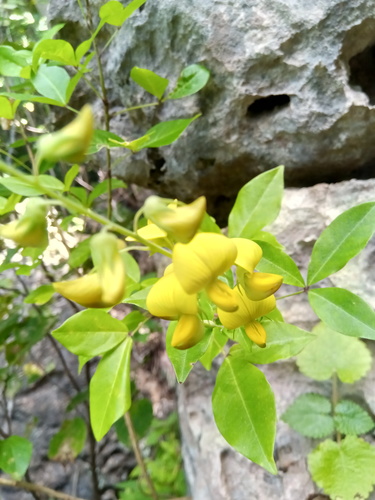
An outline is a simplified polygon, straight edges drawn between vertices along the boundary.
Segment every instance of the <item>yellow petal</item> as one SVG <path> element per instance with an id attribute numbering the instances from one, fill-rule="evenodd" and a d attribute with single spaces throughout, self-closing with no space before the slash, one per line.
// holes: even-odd
<path id="1" fill-rule="evenodd" d="M 263 300 L 253 301 L 247 298 L 242 287 L 238 286 L 234 289 L 235 294 L 236 294 L 239 306 L 236 312 L 227 312 L 221 309 L 218 309 L 218 315 L 221 322 L 226 328 L 231 329 L 237 328 L 243 326 L 268 313 L 276 307 L 276 301 L 273 295 Z"/>
<path id="2" fill-rule="evenodd" d="M 187 244 L 177 243 L 173 250 L 173 260 L 174 268 L 177 278 L 187 293 L 196 293 L 212 283 L 218 276 L 222 274 L 232 266 L 235 260 L 237 253 L 236 247 L 232 240 L 223 235 L 215 233 L 199 233 Z"/>
<path id="3" fill-rule="evenodd" d="M 183 243 L 189 242 L 196 233 L 202 221 L 206 211 L 206 200 L 204 196 L 200 197 L 190 204 L 174 208 L 171 204 L 167 206 L 160 197 L 152 196 L 146 200 L 144 207 L 144 212 L 146 216 L 162 229 L 164 230 L 176 240 Z"/>
<path id="4" fill-rule="evenodd" d="M 87 275 L 74 280 L 53 283 L 54 290 L 64 297 L 88 308 L 98 308 L 109 307 L 112 305 L 102 301 L 102 290 L 97 272 L 92 274 Z"/>
<path id="5" fill-rule="evenodd" d="M 118 304 L 124 298 L 125 292 L 125 281 L 126 279 L 124 262 L 119 254 L 114 256 L 113 260 L 110 265 L 105 265 L 98 274 L 102 291 L 102 301 L 111 305 Z"/>
<path id="6" fill-rule="evenodd" d="M 252 273 L 262 257 L 262 250 L 260 246 L 256 243 L 250 240 L 243 238 L 232 238 L 233 243 L 236 245 L 237 251 L 237 255 L 235 263 L 236 265 L 241 267 L 250 273 Z"/>
<path id="7" fill-rule="evenodd" d="M 182 350 L 187 349 L 195 345 L 203 338 L 204 334 L 204 327 L 200 319 L 195 315 L 182 315 L 179 320 L 175 330 L 172 337 L 171 343 L 172 347 Z"/>
<path id="8" fill-rule="evenodd" d="M 153 240 L 161 239 L 167 237 L 167 233 L 156 225 L 156 224 L 151 223 L 137 230 L 137 234 L 145 239 L 152 241 Z M 131 237 L 127 237 L 126 240 L 129 241 L 136 241 L 135 239 Z"/>
<path id="9" fill-rule="evenodd" d="M 266 348 L 266 332 L 263 326 L 258 321 L 254 321 L 245 326 L 245 331 L 247 336 L 255 343 L 260 347 L 264 348 L 265 346 Z"/>
<path id="10" fill-rule="evenodd" d="M 235 292 L 225 283 L 217 279 L 211 284 L 206 288 L 207 293 L 212 302 L 218 306 L 221 309 L 228 312 L 235 312 L 238 308 L 238 301 Z"/>
<path id="11" fill-rule="evenodd" d="M 254 273 L 250 275 L 246 274 L 244 276 L 243 287 L 248 298 L 255 301 L 263 300 L 276 292 L 280 287 L 283 281 L 283 277 L 279 275 L 267 273 L 254 272 Z"/>
<path id="12" fill-rule="evenodd" d="M 158 280 L 152 287 L 147 297 L 146 304 L 150 313 L 155 316 L 167 319 L 175 319 L 183 314 L 192 315 L 196 315 L 198 311 L 197 298 L 196 294 L 187 294 L 180 285 L 173 272 L 170 272 Z"/>

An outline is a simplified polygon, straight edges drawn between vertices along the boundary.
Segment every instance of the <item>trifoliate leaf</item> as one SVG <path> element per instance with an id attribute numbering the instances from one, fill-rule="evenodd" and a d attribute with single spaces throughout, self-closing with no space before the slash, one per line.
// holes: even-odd
<path id="1" fill-rule="evenodd" d="M 367 499 L 375 483 L 375 448 L 368 443 L 361 439 L 353 436 L 348 436 L 340 443 L 336 443 L 331 440 L 327 440 L 322 443 L 313 451 L 308 455 L 308 467 L 313 479 L 324 491 L 333 500 L 348 500 Z"/>
<path id="2" fill-rule="evenodd" d="M 336 406 L 334 419 L 337 430 L 342 433 L 347 435 L 350 434 L 357 435 L 364 434 L 370 431 L 374 428 L 374 422 L 371 416 L 362 408 L 357 404 L 349 400 L 341 400 Z"/>
<path id="3" fill-rule="evenodd" d="M 334 431 L 334 422 L 331 413 L 331 403 L 326 397 L 313 393 L 300 395 L 280 418 L 299 433 L 310 438 L 322 438 L 331 435 Z"/>
<path id="4" fill-rule="evenodd" d="M 300 371 L 309 377 L 318 380 L 329 380 L 335 372 L 343 383 L 352 383 L 363 377 L 370 369 L 372 360 L 370 352 L 366 346 L 361 340 L 343 335 L 332 330 L 322 323 L 313 328 L 313 333 L 317 334 L 316 339 L 309 343 L 298 357 L 297 362 Z"/>

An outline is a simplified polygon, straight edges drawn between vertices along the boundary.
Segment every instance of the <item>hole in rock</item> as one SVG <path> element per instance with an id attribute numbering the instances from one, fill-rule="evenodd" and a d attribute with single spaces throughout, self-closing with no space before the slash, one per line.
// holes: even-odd
<path id="1" fill-rule="evenodd" d="M 247 112 L 248 117 L 255 117 L 278 110 L 290 104 L 290 97 L 284 93 L 279 95 L 272 95 L 265 97 L 257 99 L 248 107 Z"/>
<path id="2" fill-rule="evenodd" d="M 147 153 L 148 159 L 153 166 L 150 172 L 150 176 L 152 180 L 156 183 L 160 183 L 166 171 L 166 165 L 165 167 L 166 159 L 162 156 L 157 148 L 154 149 L 150 149 Z"/>
<path id="3" fill-rule="evenodd" d="M 375 104 L 375 81 L 374 77 L 375 69 L 375 45 L 369 46 L 361 52 L 354 56 L 349 61 L 350 74 L 349 81 L 350 86 L 359 86 L 363 92 L 368 95 L 370 104 Z"/>

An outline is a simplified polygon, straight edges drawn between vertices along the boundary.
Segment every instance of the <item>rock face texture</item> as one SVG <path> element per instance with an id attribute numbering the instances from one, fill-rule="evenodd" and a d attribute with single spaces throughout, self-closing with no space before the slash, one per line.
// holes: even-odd
<path id="1" fill-rule="evenodd" d="M 318 496 L 318 489 L 311 480 L 306 464 L 306 455 L 320 442 L 302 437 L 280 420 L 278 424 L 275 452 L 275 457 L 279 472 L 277 476 L 273 476 L 235 452 L 220 435 L 214 422 L 210 401 L 215 381 L 215 373 L 207 373 L 198 362 L 184 384 L 179 387 L 179 407 L 186 472 L 193 500 L 310 500 L 314 498 L 328 498 Z M 375 180 L 360 181 L 352 180 L 335 184 L 321 184 L 308 188 L 287 190 L 279 218 L 271 229 L 299 265 L 303 275 L 306 270 L 313 244 L 323 229 L 337 216 L 345 210 L 357 204 L 375 200 Z M 275 393 L 278 417 L 282 414 L 298 395 L 308 392 L 317 392 L 329 397 L 332 388 L 329 381 L 319 383 L 309 379 L 299 372 L 294 360 L 287 360 L 259 366 L 269 381 Z M 374 237 L 364 251 L 349 262 L 347 266 L 325 282 L 324 286 L 340 286 L 356 293 L 375 307 L 375 284 L 370 270 L 374 269 L 375 247 Z M 310 307 L 306 296 L 303 294 L 280 301 L 278 305 L 287 321 L 309 330 L 316 323 L 317 319 Z M 375 366 L 364 379 L 352 385 L 340 384 L 340 397 L 356 396 L 366 401 L 371 411 L 375 413 Z M 296 288 L 283 286 L 282 294 L 292 293 Z M 375 356 L 374 341 L 366 343 Z M 375 500 L 374 491 L 369 499 Z"/>
<path id="2" fill-rule="evenodd" d="M 150 0 L 127 21 L 103 56 L 110 99 L 114 111 L 149 101 L 144 92 L 129 79 L 130 70 L 135 65 L 153 70 L 173 81 L 184 67 L 193 63 L 201 63 L 211 71 L 211 81 L 198 95 L 179 101 L 170 101 L 158 108 L 148 108 L 117 116 L 112 122 L 115 132 L 129 139 L 136 138 L 157 121 L 191 116 L 199 110 L 203 113 L 174 145 L 137 154 L 118 163 L 116 172 L 129 181 L 156 189 L 159 193 L 188 200 L 200 194 L 206 194 L 216 212 L 225 212 L 240 187 L 256 174 L 281 164 L 286 165 L 286 180 L 291 187 L 346 179 L 352 176 L 370 177 L 375 175 L 375 143 L 373 136 L 375 117 L 375 85 L 373 77 L 375 66 L 375 0 L 321 0 L 313 5 L 290 0 L 209 0 L 205 2 L 198 0 Z M 52 0 L 49 4 L 49 16 L 54 22 L 67 21 L 66 30 L 71 30 L 70 37 L 83 36 L 81 16 L 69 1 Z M 109 27 L 103 39 L 116 28 Z M 97 4 L 93 1 L 92 12 Z"/>

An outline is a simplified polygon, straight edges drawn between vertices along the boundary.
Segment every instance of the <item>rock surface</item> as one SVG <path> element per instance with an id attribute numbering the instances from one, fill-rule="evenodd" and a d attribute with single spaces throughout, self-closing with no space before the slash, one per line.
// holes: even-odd
<path id="1" fill-rule="evenodd" d="M 141 135 L 157 121 L 191 116 L 200 109 L 204 115 L 189 127 L 188 131 L 172 146 L 140 153 L 119 161 L 116 172 L 128 181 L 156 189 L 163 195 L 176 196 L 186 201 L 205 193 L 210 200 L 210 211 L 223 218 L 239 188 L 256 174 L 285 163 L 287 184 L 297 186 L 348 179 L 352 176 L 370 177 L 375 175 L 375 142 L 373 136 L 375 117 L 375 85 L 372 76 L 375 66 L 375 20 L 373 15 L 375 0 L 321 0 L 313 5 L 289 0 L 243 0 L 233 1 L 209 0 L 205 2 L 198 0 L 148 0 L 142 8 L 126 22 L 103 57 L 112 109 L 116 111 L 127 106 L 148 102 L 144 92 L 128 78 L 132 66 L 145 67 L 173 80 L 186 65 L 200 62 L 210 70 L 212 76 L 208 86 L 197 95 L 180 101 L 169 101 L 158 109 L 148 108 L 117 116 L 112 122 L 115 131 L 129 140 Z M 49 17 L 55 22 L 65 21 L 70 38 L 84 37 L 80 13 L 69 0 L 52 0 L 49 4 Z M 92 12 L 97 4 L 93 1 Z"/>
<path id="2" fill-rule="evenodd" d="M 184 384 L 179 387 L 179 404 L 185 465 L 193 500 L 295 500 L 310 500 L 318 497 L 318 489 L 311 479 L 306 466 L 306 456 L 320 441 L 304 438 L 280 421 L 278 425 L 275 452 L 275 457 L 279 472 L 278 476 L 273 476 L 235 452 L 220 435 L 214 422 L 210 402 L 215 380 L 215 374 L 206 372 L 198 362 Z M 313 244 L 323 229 L 340 213 L 357 204 L 375 200 L 375 180 L 361 181 L 353 180 L 336 184 L 321 184 L 308 188 L 287 190 L 279 218 L 271 229 L 299 265 L 304 275 Z M 317 392 L 330 397 L 331 387 L 329 381 L 320 383 L 310 380 L 298 371 L 294 359 L 261 366 L 275 393 L 278 417 L 282 414 L 298 395 L 308 392 Z M 364 251 L 349 262 L 346 267 L 325 281 L 324 285 L 348 288 L 375 306 L 375 283 L 368 271 L 374 268 L 375 242 L 374 237 Z M 308 304 L 307 297 L 303 294 L 278 302 L 286 321 L 309 330 L 318 321 Z M 366 400 L 371 410 L 375 413 L 375 366 L 371 372 L 362 380 L 353 385 L 341 384 L 340 390 L 341 396 L 355 395 Z M 292 287 L 283 287 L 282 295 L 297 290 Z M 369 341 L 368 345 L 375 356 L 374 342 Z M 375 499 L 374 491 L 370 499 Z"/>

